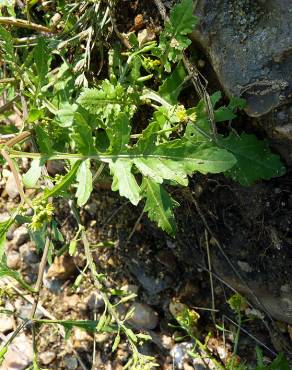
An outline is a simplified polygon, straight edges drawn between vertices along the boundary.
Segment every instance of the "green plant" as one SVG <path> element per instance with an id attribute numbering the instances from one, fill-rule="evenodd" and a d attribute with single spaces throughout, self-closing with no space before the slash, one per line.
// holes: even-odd
<path id="1" fill-rule="evenodd" d="M 256 346 L 257 361 L 257 365 L 255 369 L 253 370 L 289 370 L 290 366 L 286 358 L 283 353 L 278 354 L 278 355 L 270 364 L 266 365 L 264 364 L 262 351 L 257 347 Z"/>
<path id="2" fill-rule="evenodd" d="M 51 32 L 50 37 L 30 35 L 26 38 L 19 38 L 18 32 L 7 28 L 8 21 L 3 18 L 0 27 L 0 43 L 5 69 L 1 71 L 1 89 L 9 99 L 8 108 L 15 102 L 23 113 L 23 125 L 19 131 L 14 125 L 0 127 L 1 133 L 10 137 L 1 143 L 2 163 L 6 162 L 11 167 L 21 198 L 21 204 L 11 213 L 11 219 L 0 224 L 0 255 L 2 259 L 1 271 L 21 283 L 21 276 L 9 273 L 5 265 L 4 246 L 7 231 L 13 222 L 28 224 L 32 238 L 44 254 L 42 268 L 46 262 L 50 247 L 56 241 L 62 241 L 54 215 L 54 198 L 61 197 L 68 200 L 78 225 L 78 232 L 68 248 L 73 255 L 77 239 L 82 241 L 94 281 L 99 290 L 103 290 L 103 282 L 92 260 L 84 227 L 81 223 L 77 208 L 85 205 L 91 195 L 93 184 L 106 166 L 112 177 L 112 189 L 135 205 L 142 201 L 150 219 L 170 235 L 174 236 L 176 232 L 174 209 L 180 205 L 171 196 L 167 189 L 173 186 L 187 186 L 189 177 L 196 172 L 207 173 L 222 173 L 244 185 L 249 185 L 256 181 L 282 175 L 285 170 L 278 156 L 271 153 L 266 143 L 249 134 L 229 132 L 225 135 L 214 133 L 203 99 L 193 107 L 186 107 L 179 95 L 189 79 L 183 61 L 183 53 L 190 43 L 187 35 L 195 26 L 198 20 L 192 14 L 192 0 L 183 0 L 172 11 L 158 42 L 148 42 L 141 45 L 134 34 L 129 36 L 130 49 L 123 53 L 118 45 L 108 52 L 108 76 L 101 81 L 89 83 L 91 52 L 96 45 L 101 45 L 105 27 L 109 23 L 111 10 L 106 2 L 78 2 L 66 5 L 61 1 L 57 2 L 57 10 L 63 13 L 62 32 L 57 33 L 51 28 L 49 19 L 43 26 L 13 18 L 13 25 L 28 28 L 40 32 Z M 153 359 L 138 353 L 137 343 L 145 337 L 134 334 L 118 316 L 108 297 L 104 294 L 107 310 L 96 326 L 96 330 L 104 330 L 114 320 L 118 339 L 122 332 L 129 340 L 134 356 L 128 364 L 136 369 L 154 366 Z M 222 95 L 217 92 L 210 97 L 216 124 L 236 118 L 236 109 L 245 107 L 242 99 L 232 98 L 227 106 L 217 107 Z M 64 160 L 66 174 L 49 177 L 46 171 L 47 160 Z M 30 170 L 22 176 L 22 183 L 18 177 L 19 173 L 16 162 L 19 157 L 32 159 Z M 38 188 L 37 195 L 31 200 L 23 188 Z M 147 107 L 151 113 L 149 120 L 140 120 L 141 112 Z M 70 45 L 75 48 L 69 63 L 66 47 Z M 30 151 L 24 151 L 22 145 L 23 140 L 30 142 Z M 24 13 L 29 17 L 32 5 L 25 8 Z M 34 210 L 34 216 L 26 215 L 29 208 Z M 9 115 L 9 110 L 1 113 L 4 119 Z M 78 51 L 79 42 L 83 47 L 83 52 Z M 35 290 L 39 292 L 40 285 Z"/>

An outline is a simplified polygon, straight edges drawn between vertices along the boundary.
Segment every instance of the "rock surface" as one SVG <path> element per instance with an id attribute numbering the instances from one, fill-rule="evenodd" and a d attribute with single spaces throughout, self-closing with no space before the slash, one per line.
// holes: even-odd
<path id="1" fill-rule="evenodd" d="M 21 264 L 21 259 L 20 254 L 16 251 L 12 251 L 14 250 L 10 251 L 9 251 L 6 256 L 7 256 L 7 261 L 6 261 L 8 268 L 15 270 L 19 268 L 20 268 Z"/>
<path id="2" fill-rule="evenodd" d="M 292 30 L 291 26 L 292 20 L 292 4 L 290 0 L 198 0 L 196 7 L 196 14 L 199 18 L 199 25 L 192 34 L 193 40 L 200 44 L 204 51 L 208 56 L 219 81 L 228 96 L 241 96 L 247 100 L 246 113 L 252 117 L 263 117 L 260 124 L 267 130 L 270 137 L 274 136 L 281 141 L 285 139 L 286 152 L 281 148 L 287 162 L 292 164 L 292 142 L 291 135 L 292 111 L 291 107 L 292 85 Z"/>
<path id="3" fill-rule="evenodd" d="M 77 269 L 73 258 L 69 256 L 61 255 L 63 256 L 57 257 L 55 258 L 53 263 L 49 268 L 47 274 L 47 278 L 57 279 L 61 280 L 65 280 L 71 276 L 76 270 Z"/>
<path id="4" fill-rule="evenodd" d="M 9 315 L 1 313 L 0 314 L 0 332 L 2 333 L 6 333 L 12 331 L 15 327 L 15 322 L 13 317 Z"/>
<path id="5" fill-rule="evenodd" d="M 1 366 L 1 370 L 23 370 L 27 368 L 32 362 L 33 358 L 33 350 L 31 341 L 24 333 L 20 333 L 14 340 L 12 344 L 9 347 L 4 360 Z"/>
<path id="6" fill-rule="evenodd" d="M 148 330 L 153 329 L 157 326 L 158 322 L 158 314 L 149 306 L 145 304 L 141 303 L 134 303 L 131 308 L 133 307 L 135 308 L 133 316 L 128 321 L 132 326 L 138 330 L 143 329 L 144 329 Z"/>
<path id="7" fill-rule="evenodd" d="M 292 8 L 290 0 L 270 0 L 264 1 L 256 0 L 199 0 L 195 11 L 200 18 L 199 28 L 193 33 L 193 38 L 201 44 L 209 55 L 213 67 L 222 85 L 229 95 L 241 95 L 248 100 L 247 112 L 252 116 L 260 116 L 267 113 L 272 109 L 284 103 L 292 92 L 292 72 L 291 68 L 292 58 L 292 31 L 290 26 L 292 21 Z"/>
<path id="8" fill-rule="evenodd" d="M 56 353 L 52 351 L 48 351 L 40 354 L 39 357 L 40 362 L 44 365 L 48 365 L 52 363 L 55 359 L 56 357 Z"/>
<path id="9" fill-rule="evenodd" d="M 13 240 L 16 245 L 16 246 L 20 246 L 27 242 L 29 239 L 29 234 L 27 228 L 24 226 L 19 226 L 13 233 Z"/>
<path id="10" fill-rule="evenodd" d="M 8 195 L 10 199 L 15 199 L 18 195 L 19 194 L 14 177 L 12 173 L 9 173 L 9 175 L 7 179 L 5 187 L 5 191 Z"/>

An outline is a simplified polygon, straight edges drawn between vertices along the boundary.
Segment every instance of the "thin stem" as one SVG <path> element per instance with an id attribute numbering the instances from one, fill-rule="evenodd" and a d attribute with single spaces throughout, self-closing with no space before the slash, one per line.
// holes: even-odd
<path id="1" fill-rule="evenodd" d="M 0 84 L 2 84 L 11 83 L 16 81 L 16 78 L 12 77 L 10 78 L 6 78 L 0 79 Z"/>
<path id="2" fill-rule="evenodd" d="M 41 261 L 39 267 L 37 280 L 35 286 L 35 292 L 36 290 L 34 301 L 31 312 L 30 317 L 32 321 L 34 318 L 38 303 L 39 299 L 40 292 L 42 287 L 43 277 L 45 270 L 46 265 L 49 251 L 51 242 L 51 228 L 52 227 L 48 226 L 47 231 L 47 236 L 45 245 Z"/>
<path id="3" fill-rule="evenodd" d="M 213 280 L 212 269 L 210 253 L 208 236 L 208 232 L 206 228 L 205 231 L 205 239 L 207 254 L 208 266 L 210 283 L 211 291 L 212 305 L 212 309 L 211 313 L 213 322 L 216 327 L 216 323 L 215 310 L 216 312 L 215 306 L 215 302 L 214 287 Z"/>
<path id="4" fill-rule="evenodd" d="M 15 182 L 16 186 L 21 198 L 21 203 L 28 203 L 29 206 L 33 205 L 31 203 L 31 202 L 27 196 L 25 195 L 23 187 L 19 178 L 18 172 L 14 163 L 8 153 L 3 149 L 0 150 L 1 154 L 7 162 L 12 172 Z"/>
<path id="5" fill-rule="evenodd" d="M 42 25 L 36 24 L 32 22 L 26 20 L 14 18 L 15 17 L 0 17 L 0 24 L 16 26 L 17 27 L 35 30 L 35 31 L 48 33 L 52 33 L 55 32 L 51 29 Z"/>
<path id="6" fill-rule="evenodd" d="M 119 327 L 125 331 L 127 330 L 124 324 L 120 319 L 117 313 L 109 300 L 108 295 L 102 290 L 104 289 L 103 285 L 99 279 L 95 264 L 93 260 L 92 253 L 90 248 L 90 244 L 88 240 L 85 232 L 84 227 L 81 223 L 81 221 L 75 205 L 71 199 L 70 205 L 72 212 L 78 224 L 78 227 L 81 228 L 81 239 L 84 246 L 85 255 L 86 257 L 89 268 L 90 269 L 94 284 L 100 293 L 104 301 L 106 307 L 108 311 L 111 315 Z"/>

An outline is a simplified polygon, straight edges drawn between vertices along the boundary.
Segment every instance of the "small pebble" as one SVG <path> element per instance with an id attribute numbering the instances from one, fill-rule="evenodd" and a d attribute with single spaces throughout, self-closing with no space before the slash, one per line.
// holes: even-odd
<path id="1" fill-rule="evenodd" d="M 25 226 L 21 226 L 16 229 L 15 230 L 13 234 L 13 240 L 16 245 L 16 246 L 20 246 L 27 242 L 29 239 L 29 234 L 27 229 Z"/>
<path id="2" fill-rule="evenodd" d="M 52 363 L 55 359 L 56 357 L 56 353 L 52 351 L 47 351 L 40 354 L 39 357 L 40 362 L 44 365 L 48 365 Z"/>
<path id="3" fill-rule="evenodd" d="M 11 331 L 14 330 L 15 326 L 15 321 L 13 317 L 13 316 L 5 314 L 0 313 L 0 332 L 2 333 L 6 333 Z"/>
<path id="4" fill-rule="evenodd" d="M 14 199 L 18 196 L 19 193 L 17 187 L 14 177 L 12 173 L 11 172 L 8 176 L 5 186 L 5 192 L 8 194 L 9 198 L 13 200 Z"/>
<path id="5" fill-rule="evenodd" d="M 7 261 L 6 261 L 8 268 L 13 269 L 11 270 L 16 270 L 20 268 L 21 264 L 21 259 L 20 255 L 17 251 L 13 251 L 8 252 L 6 258 L 7 256 Z"/>
<path id="6" fill-rule="evenodd" d="M 128 321 L 132 326 L 138 330 L 143 329 L 147 330 L 153 329 L 157 326 L 158 322 L 158 314 L 149 306 L 145 304 L 141 303 L 135 303 L 131 306 L 135 308 L 133 315 Z"/>
<path id="7" fill-rule="evenodd" d="M 78 362 L 76 358 L 71 356 L 65 356 L 64 361 L 66 368 L 66 369 L 70 370 L 74 370 L 78 368 Z"/>

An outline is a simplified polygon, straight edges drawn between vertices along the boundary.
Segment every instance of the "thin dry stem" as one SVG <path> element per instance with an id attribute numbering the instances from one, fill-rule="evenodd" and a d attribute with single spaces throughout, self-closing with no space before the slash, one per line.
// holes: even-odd
<path id="1" fill-rule="evenodd" d="M 31 29 L 40 32 L 49 33 L 53 33 L 55 32 L 51 29 L 42 25 L 37 24 L 26 20 L 14 18 L 15 17 L 0 17 L 0 24 L 9 25 L 22 28 Z"/>

